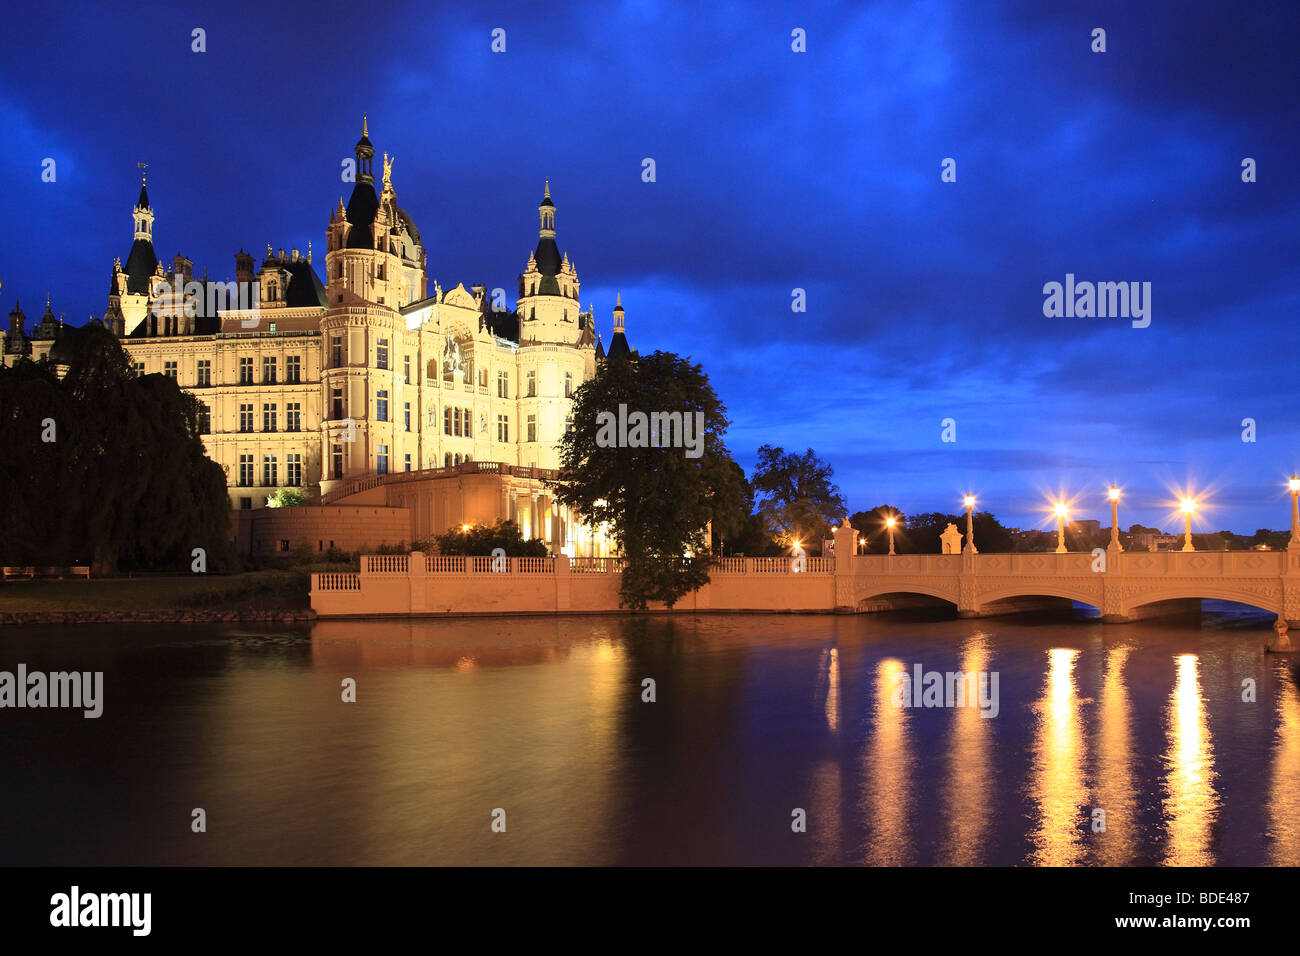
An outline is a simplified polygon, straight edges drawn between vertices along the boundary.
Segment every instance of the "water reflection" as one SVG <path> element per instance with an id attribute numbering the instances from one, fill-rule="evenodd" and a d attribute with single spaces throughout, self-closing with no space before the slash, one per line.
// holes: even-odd
<path id="1" fill-rule="evenodd" d="M 1035 706 L 1039 720 L 1031 781 L 1031 795 L 1037 806 L 1038 822 L 1030 838 L 1033 848 L 1031 863 L 1044 866 L 1062 866 L 1078 863 L 1083 855 L 1082 828 L 1088 798 L 1083 773 L 1085 747 L 1073 674 L 1080 651 L 1056 647 L 1048 652 L 1048 669 L 1043 696 Z"/>
<path id="2" fill-rule="evenodd" d="M 1269 627 L 1139 623 L 1114 628 L 1097 622 L 714 616 L 318 622 L 310 634 L 213 627 L 6 629 L 0 634 L 0 668 L 105 670 L 106 710 L 102 721 L 42 709 L 5 710 L 0 721 L 0 766 L 22 767 L 0 786 L 0 817 L 12 823 L 0 848 L 0 865 L 151 865 L 836 863 L 985 865 L 1300 864 L 1300 693 L 1294 664 L 1262 653 Z M 918 658 L 970 673 L 1000 672 L 1000 715 L 982 719 L 978 707 L 899 708 L 894 699 Z M 196 841 L 182 825 L 201 793 L 213 839 Z M 492 834 L 489 814 L 499 806 L 508 812 L 508 834 Z M 1258 679 L 1258 705 L 1240 701 L 1243 676 Z M 340 702 L 340 681 L 357 680 L 357 703 Z M 794 807 L 807 809 L 807 833 L 790 829 Z M 1106 831 L 1090 832 L 1091 809 L 1106 809 Z M 657 682 L 657 701 L 644 702 L 642 681 Z"/>
<path id="3" fill-rule="evenodd" d="M 863 759 L 863 795 L 861 807 L 868 836 L 864 861 L 870 865 L 889 866 L 912 863 L 914 848 L 909 825 L 909 813 L 911 793 L 911 744 L 908 726 L 910 710 L 899 705 L 900 693 L 908 692 L 909 680 L 905 663 L 895 658 L 886 658 L 878 661 L 872 701 L 873 726 Z"/>
<path id="4" fill-rule="evenodd" d="M 839 652 L 838 648 L 830 648 L 828 654 L 829 661 L 827 666 L 828 682 L 825 706 L 825 711 L 828 727 L 833 734 L 839 730 L 840 698 L 840 675 Z"/>
<path id="5" fill-rule="evenodd" d="M 946 865 L 969 866 L 984 862 L 988 852 L 988 823 L 997 801 L 996 775 L 989 759 L 995 720 L 982 717 L 979 706 L 953 707 L 947 759 L 947 777 L 944 792 L 948 830 L 938 861 Z M 990 657 L 987 634 L 977 633 L 964 641 L 960 668 L 967 674 L 987 673 Z"/>
<path id="6" fill-rule="evenodd" d="M 1269 862 L 1275 865 L 1300 866 L 1300 690 L 1286 672 L 1284 663 L 1274 667 L 1278 678 L 1277 707 L 1277 729 L 1268 803 L 1270 850 Z"/>
<path id="7" fill-rule="evenodd" d="M 1137 809 L 1138 797 L 1133 778 L 1134 759 L 1129 696 L 1124 670 L 1133 647 L 1124 645 L 1108 649 L 1100 702 L 1096 807 L 1105 812 L 1105 830 L 1095 833 L 1093 838 L 1098 860 L 1103 865 L 1118 866 L 1132 863 L 1137 845 Z"/>
<path id="8" fill-rule="evenodd" d="M 1167 714 L 1169 746 L 1165 756 L 1166 769 L 1164 806 L 1166 837 L 1165 863 L 1174 866 L 1205 866 L 1215 862 L 1211 847 L 1212 828 L 1218 805 L 1218 798 L 1214 788 L 1213 752 L 1199 676 L 1199 659 L 1194 653 L 1177 656 L 1175 687 L 1169 699 Z"/>

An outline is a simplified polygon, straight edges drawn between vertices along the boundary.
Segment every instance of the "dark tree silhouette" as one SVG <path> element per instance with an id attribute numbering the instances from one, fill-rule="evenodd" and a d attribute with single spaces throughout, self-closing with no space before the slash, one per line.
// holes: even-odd
<path id="1" fill-rule="evenodd" d="M 0 518 L 6 531 L 0 542 L 0 558 L 6 564 L 93 565 L 100 574 L 124 568 L 190 570 L 193 549 L 202 548 L 207 571 L 223 570 L 234 564 L 225 476 L 221 467 L 205 456 L 198 428 L 199 402 L 163 375 L 136 376 L 118 340 L 98 323 L 64 330 L 48 358 L 36 363 L 24 359 L 0 370 Z"/>

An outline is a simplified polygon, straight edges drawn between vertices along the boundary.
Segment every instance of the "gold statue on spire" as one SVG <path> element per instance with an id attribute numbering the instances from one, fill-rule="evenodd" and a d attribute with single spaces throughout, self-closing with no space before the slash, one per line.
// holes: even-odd
<path id="1" fill-rule="evenodd" d="M 382 182 L 384 187 L 391 188 L 391 174 L 393 162 L 395 162 L 395 155 L 390 159 L 385 151 L 383 162 L 383 173 Z"/>

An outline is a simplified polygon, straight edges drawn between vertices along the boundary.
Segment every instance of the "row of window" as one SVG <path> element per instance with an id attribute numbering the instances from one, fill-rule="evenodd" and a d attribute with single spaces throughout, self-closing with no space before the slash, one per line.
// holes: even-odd
<path id="1" fill-rule="evenodd" d="M 376 343 L 376 367 L 381 370 L 389 370 L 389 343 L 387 339 L 378 339 Z M 343 368 L 343 336 L 333 336 L 331 344 L 331 368 Z M 499 370 L 497 377 L 497 397 L 509 399 L 510 395 L 510 373 L 506 370 Z M 537 397 L 536 371 L 527 371 L 525 378 L 525 397 Z M 564 396 L 569 399 L 573 393 L 573 373 L 564 372 Z M 403 355 L 403 376 L 404 384 L 411 384 L 410 355 Z M 487 389 L 487 370 L 482 368 L 479 372 L 479 387 Z M 437 378 L 432 373 L 436 366 L 436 360 L 430 362 L 430 378 Z M 449 370 L 444 377 L 451 381 L 452 375 Z"/>
<path id="2" fill-rule="evenodd" d="M 294 432 L 301 431 L 301 402 L 286 403 L 285 416 L 285 431 Z M 254 405 L 250 403 L 241 403 L 239 407 L 239 431 L 249 433 L 254 432 Z M 265 432 L 277 432 L 278 405 L 274 403 L 267 403 L 262 405 L 263 424 L 261 429 Z M 204 414 L 207 410 L 204 405 Z"/>
<path id="3" fill-rule="evenodd" d="M 237 484 L 241 487 L 252 487 L 254 483 L 254 454 L 239 454 Z M 262 487 L 276 487 L 279 483 L 278 457 L 274 455 L 264 455 L 262 461 Z M 302 463 L 300 454 L 288 454 L 286 458 L 286 486 L 298 487 L 302 485 Z"/>
<path id="4" fill-rule="evenodd" d="M 195 387 L 208 387 L 212 386 L 212 361 L 206 359 L 196 360 L 195 375 Z M 284 384 L 301 384 L 301 356 L 286 356 Z M 253 376 L 254 368 L 254 361 L 252 357 L 241 357 L 238 361 L 238 384 L 255 384 Z M 263 356 L 262 384 L 278 384 L 277 357 Z M 169 360 L 163 362 L 163 374 L 174 379 L 178 379 L 178 362 Z M 134 371 L 139 375 L 145 374 L 145 363 L 141 361 L 132 362 Z"/>
<path id="5" fill-rule="evenodd" d="M 285 384 L 301 384 L 301 356 L 293 355 L 285 358 Z M 262 384 L 277 384 L 277 356 L 262 356 Z M 254 384 L 254 361 L 252 357 L 239 357 L 238 384 Z M 198 360 L 197 384 L 203 386 L 211 384 L 211 369 L 209 360 Z"/>
<path id="6" fill-rule="evenodd" d="M 444 433 L 456 437 L 473 437 L 471 409 L 448 406 L 444 411 Z M 238 431 L 242 433 L 254 433 L 255 417 L 255 405 L 242 402 L 239 407 Z M 278 432 L 278 404 L 265 402 L 262 407 L 262 432 Z M 301 403 L 286 403 L 285 414 L 285 432 L 301 432 Z M 507 444 L 510 440 L 510 415 L 501 414 L 496 417 L 496 441 Z M 198 417 L 199 434 L 209 434 L 211 430 L 211 413 L 207 404 L 201 404 Z M 377 421 L 388 422 L 388 409 L 387 392 L 380 391 L 377 401 Z M 528 415 L 526 421 L 525 442 L 535 442 L 537 432 L 536 415 Z M 409 402 L 404 404 L 404 429 L 411 432 L 411 411 Z M 572 432 L 572 415 L 566 417 L 565 434 Z"/>
<path id="7" fill-rule="evenodd" d="M 301 356 L 293 355 L 285 358 L 285 384 L 301 384 Z M 238 385 L 254 385 L 254 358 L 241 356 L 238 360 Z M 196 360 L 195 387 L 210 387 L 212 383 L 212 360 Z M 263 356 L 261 384 L 278 384 L 277 357 Z M 509 371 L 500 370 L 497 379 L 497 397 L 509 399 Z M 389 369 L 387 340 L 380 339 L 377 349 L 377 368 L 385 370 Z M 525 397 L 537 397 L 536 371 L 527 371 L 525 378 Z M 333 347 L 333 367 L 342 367 L 342 351 L 341 336 L 335 336 Z M 178 375 L 178 361 L 164 361 L 163 374 L 176 379 Z M 573 373 L 564 372 L 564 397 L 571 398 L 573 394 Z M 404 384 L 410 384 L 410 356 L 404 356 Z M 482 388 L 487 388 L 486 370 L 481 370 L 479 383 Z M 136 362 L 132 364 L 138 374 L 144 374 L 144 362 Z"/>

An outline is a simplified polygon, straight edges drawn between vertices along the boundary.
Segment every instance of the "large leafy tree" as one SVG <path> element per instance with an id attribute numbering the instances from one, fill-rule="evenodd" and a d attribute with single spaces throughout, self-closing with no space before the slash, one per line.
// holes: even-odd
<path id="1" fill-rule="evenodd" d="M 781 550 L 774 541 L 763 517 L 755 512 L 755 494 L 740 465 L 732 462 L 733 469 L 742 494 L 738 509 L 732 512 L 725 520 L 721 518 L 715 519 L 712 526 L 712 542 L 714 554 L 756 556 L 780 554 Z"/>
<path id="2" fill-rule="evenodd" d="M 797 543 L 819 547 L 821 542 L 830 537 L 830 528 L 840 522 L 846 514 L 845 500 L 832 480 L 833 469 L 809 448 L 802 454 L 785 452 L 783 448 L 763 444 L 758 450 L 758 460 L 751 483 L 759 498 L 759 511 L 780 542 L 787 548 Z"/>
<path id="3" fill-rule="evenodd" d="M 101 574 L 121 567 L 190 569 L 193 548 L 205 550 L 207 570 L 220 570 L 232 561 L 226 480 L 222 468 L 205 456 L 198 428 L 199 403 L 164 375 L 136 376 L 117 338 L 94 322 L 82 328 L 66 329 L 51 353 L 66 370 L 61 379 L 53 360 L 21 361 L 0 370 L 0 521 L 6 531 L 0 541 L 0 556 L 6 564 L 93 565 Z"/>
<path id="4" fill-rule="evenodd" d="M 671 605 L 709 580 L 709 523 L 725 535 L 737 532 L 746 513 L 743 477 L 721 440 L 728 423 L 725 410 L 700 366 L 672 353 L 657 352 L 647 355 L 609 358 L 599 366 L 595 376 L 575 392 L 572 428 L 560 443 L 561 476 L 552 484 L 557 500 L 576 509 L 590 525 L 607 524 L 625 560 L 620 601 L 624 606 L 644 610 L 652 600 Z M 634 429 L 627 429 L 627 442 L 609 442 L 609 416 L 618 416 L 622 405 L 629 422 L 633 413 L 677 412 L 693 424 L 697 412 L 703 416 L 703 435 L 697 458 L 684 447 L 652 447 L 636 441 Z"/>

